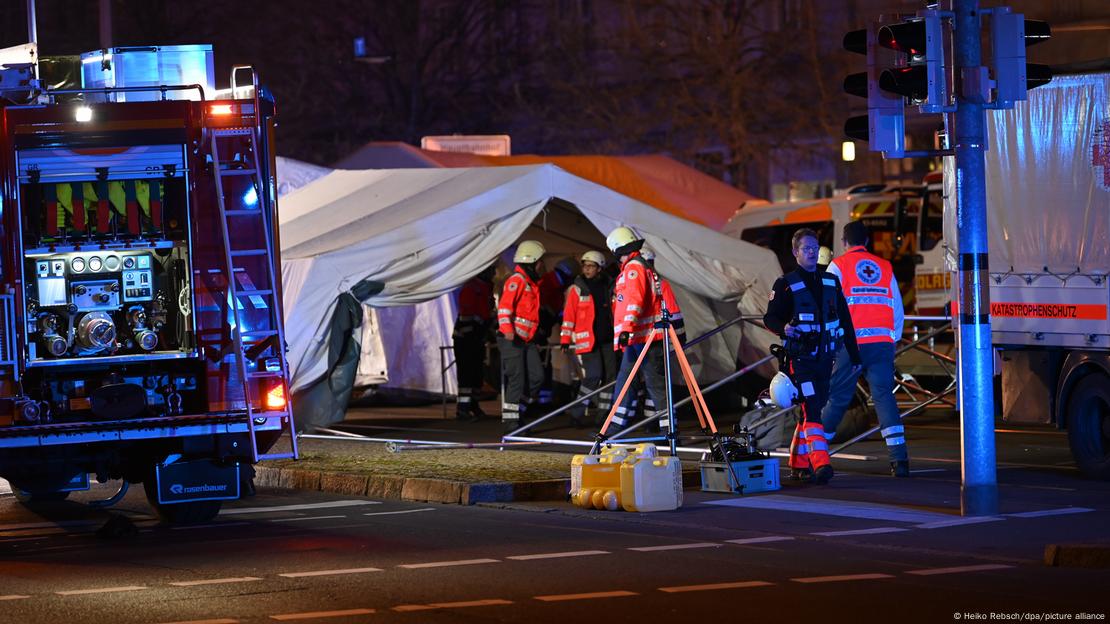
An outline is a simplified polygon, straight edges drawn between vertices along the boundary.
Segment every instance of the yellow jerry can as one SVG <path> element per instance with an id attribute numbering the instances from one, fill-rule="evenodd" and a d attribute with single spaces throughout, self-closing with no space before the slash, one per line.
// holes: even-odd
<path id="1" fill-rule="evenodd" d="M 571 501 L 578 507 L 615 511 L 621 508 L 621 464 L 629 458 L 642 457 L 655 457 L 657 453 L 654 444 L 640 444 L 635 446 L 615 446 L 602 449 L 600 454 L 592 455 L 574 455 L 571 462 Z"/>

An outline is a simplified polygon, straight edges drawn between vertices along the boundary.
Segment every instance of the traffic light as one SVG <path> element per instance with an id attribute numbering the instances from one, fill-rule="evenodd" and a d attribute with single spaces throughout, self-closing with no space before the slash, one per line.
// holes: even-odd
<path id="1" fill-rule="evenodd" d="M 945 112 L 948 106 L 948 94 L 943 45 L 942 19 L 935 11 L 922 11 L 919 16 L 903 22 L 881 26 L 877 34 L 879 45 L 905 56 L 897 59 L 897 65 L 882 70 L 879 77 L 879 85 L 882 90 L 897 94 L 907 99 L 909 104 L 920 105 L 920 112 L 931 113 Z"/>
<path id="2" fill-rule="evenodd" d="M 1026 90 L 1049 83 L 1052 78 L 1051 69 L 1045 65 L 1026 63 L 1026 47 L 1047 40 L 1052 36 L 1047 22 L 1025 19 L 1023 14 L 1013 13 L 1006 7 L 999 7 L 992 10 L 991 32 L 992 66 L 995 91 L 992 108 L 1012 108 L 1014 102 L 1027 99 Z"/>
<path id="3" fill-rule="evenodd" d="M 854 30 L 846 34 L 843 41 L 843 49 L 867 56 L 867 71 L 848 75 L 842 85 L 846 93 L 868 99 L 868 115 L 851 117 L 845 123 L 844 132 L 847 137 L 868 142 L 870 151 L 883 151 L 884 156 L 893 158 L 902 157 L 905 151 L 905 134 L 904 105 L 902 96 L 882 90 L 879 85 L 879 75 L 884 65 L 882 61 L 889 55 L 877 45 L 877 25 L 869 29 Z"/>

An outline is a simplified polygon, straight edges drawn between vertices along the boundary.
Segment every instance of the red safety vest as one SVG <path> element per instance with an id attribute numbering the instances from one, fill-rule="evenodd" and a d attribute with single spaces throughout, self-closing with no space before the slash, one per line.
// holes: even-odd
<path id="1" fill-rule="evenodd" d="M 457 322 L 462 323 L 470 323 L 483 324 L 491 319 L 492 313 L 491 301 L 492 293 L 492 284 L 485 280 L 475 277 L 465 283 L 459 292 L 458 303 L 458 313 Z"/>
<path id="2" fill-rule="evenodd" d="M 843 293 L 847 301 L 858 344 L 895 342 L 901 337 L 895 336 L 894 321 L 894 297 L 901 295 L 891 291 L 893 272 L 890 262 L 868 252 L 861 246 L 847 248 L 844 254 L 832 261 L 840 271 Z"/>
<path id="3" fill-rule="evenodd" d="M 507 339 L 511 340 L 515 334 L 528 343 L 535 336 L 539 321 L 539 292 L 537 286 L 521 267 L 517 266 L 514 272 L 505 282 L 497 310 L 499 332 Z"/>
<path id="4" fill-rule="evenodd" d="M 575 353 L 587 353 L 594 348 L 596 337 L 593 331 L 593 325 L 595 317 L 594 299 L 588 290 L 583 290 L 577 285 L 572 285 L 567 291 L 560 336 L 560 343 L 564 345 L 574 344 Z"/>
<path id="5" fill-rule="evenodd" d="M 654 323 L 662 319 L 662 299 L 657 295 L 653 278 L 654 270 L 648 267 L 638 252 L 633 252 L 623 266 L 614 290 L 614 346 L 619 349 L 619 336 L 623 331 L 631 334 L 629 344 L 645 344 L 652 331 Z M 661 282 L 660 288 L 673 320 L 682 319 L 681 312 L 668 283 L 660 278 Z M 658 335 L 655 340 L 662 339 Z"/>

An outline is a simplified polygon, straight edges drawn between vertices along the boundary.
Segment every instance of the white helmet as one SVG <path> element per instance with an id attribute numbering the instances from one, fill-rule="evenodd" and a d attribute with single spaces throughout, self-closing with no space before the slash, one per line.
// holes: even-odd
<path id="1" fill-rule="evenodd" d="M 817 264 L 827 266 L 831 264 L 832 256 L 832 252 L 830 248 L 826 246 L 820 246 L 818 254 Z"/>
<path id="2" fill-rule="evenodd" d="M 788 375 L 780 371 L 773 378 L 769 387 L 769 393 L 772 399 L 780 408 L 785 409 L 794 405 L 798 395 L 798 390 L 790 379 Z"/>
<path id="3" fill-rule="evenodd" d="M 528 264 L 537 262 L 546 252 L 545 248 L 539 241 L 527 240 L 521 242 L 518 246 L 513 257 L 513 262 L 516 263 Z"/>
<path id="4" fill-rule="evenodd" d="M 625 226 L 619 226 L 610 232 L 606 240 L 606 244 L 610 251 L 615 253 L 620 248 L 641 239 L 633 230 Z"/>
<path id="5" fill-rule="evenodd" d="M 606 262 L 604 255 L 598 251 L 591 250 L 584 253 L 581 257 L 581 263 L 591 262 L 602 268 L 605 266 Z"/>

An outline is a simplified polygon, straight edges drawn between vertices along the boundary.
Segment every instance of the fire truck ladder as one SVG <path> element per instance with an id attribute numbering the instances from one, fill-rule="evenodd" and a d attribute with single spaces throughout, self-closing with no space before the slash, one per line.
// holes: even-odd
<path id="1" fill-rule="evenodd" d="M 242 381 L 252 458 L 254 462 L 271 459 L 297 458 L 298 454 L 295 428 L 288 396 L 280 410 L 268 409 L 263 390 L 252 396 L 251 389 L 257 379 L 277 379 L 284 385 L 288 380 L 284 330 L 280 318 L 275 263 L 273 225 L 268 218 L 270 202 L 264 199 L 268 188 L 262 179 L 258 151 L 261 128 L 257 76 L 252 67 L 244 67 L 252 72 L 255 124 L 226 128 L 210 128 L 212 165 L 216 182 L 225 256 L 228 268 L 228 297 L 234 320 L 232 331 L 236 364 Z M 259 197 L 255 209 L 227 209 L 223 180 L 225 176 L 250 176 Z M 268 298 L 269 329 L 244 331 L 240 316 L 241 298 Z M 289 433 L 290 452 L 259 453 L 257 426 L 276 420 L 280 422 L 282 434 Z M 259 345 L 271 340 L 278 357 L 268 358 L 266 362 L 279 362 L 275 368 L 267 364 L 264 370 L 249 370 L 244 338 L 257 339 Z M 241 168 L 243 161 L 221 161 L 219 148 L 222 140 L 245 142 L 252 158 L 247 164 L 254 168 Z M 242 249 L 234 248 L 229 234 L 233 227 L 239 231 L 250 229 L 263 232 L 266 245 L 262 248 Z M 237 274 L 247 275 L 248 268 L 237 261 L 242 258 L 261 259 L 267 268 L 263 277 L 269 283 L 237 285 Z M 235 94 L 234 77 L 240 66 L 232 69 L 232 98 Z M 253 407 L 256 399 L 260 408 Z M 234 218 L 235 226 L 228 224 Z M 283 391 L 288 395 L 287 386 Z"/>

